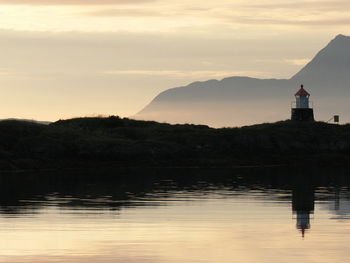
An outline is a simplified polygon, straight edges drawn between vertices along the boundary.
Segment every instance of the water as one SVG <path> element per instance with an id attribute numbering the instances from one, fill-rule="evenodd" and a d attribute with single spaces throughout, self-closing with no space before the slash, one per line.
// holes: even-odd
<path id="1" fill-rule="evenodd" d="M 172 169 L 168 170 L 146 171 L 142 170 L 115 172 L 75 172 L 59 174 L 28 174 L 4 175 L 0 177 L 0 262 L 69 262 L 118 262 L 129 263 L 160 262 L 164 263 L 225 262 L 346 262 L 350 255 L 348 247 L 350 240 L 350 185 L 345 172 L 308 171 L 307 173 L 287 170 L 241 171 L 234 170 L 218 171 L 188 171 Z"/>

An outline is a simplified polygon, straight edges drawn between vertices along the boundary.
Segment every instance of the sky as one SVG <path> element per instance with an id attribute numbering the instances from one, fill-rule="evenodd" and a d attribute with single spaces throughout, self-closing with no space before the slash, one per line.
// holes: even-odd
<path id="1" fill-rule="evenodd" d="M 0 99 L 0 118 L 22 118 L 53 121 L 58 119 L 82 116 L 108 115 L 131 116 L 143 108 L 160 92 L 173 87 L 183 86 L 195 81 L 224 78 L 230 76 L 247 76 L 263 78 L 290 78 L 322 48 L 338 34 L 350 35 L 350 2 L 342 0 L 261 0 L 257 1 L 229 0 L 214 1 L 182 0 L 0 0 L 0 88 L 2 92 Z"/>

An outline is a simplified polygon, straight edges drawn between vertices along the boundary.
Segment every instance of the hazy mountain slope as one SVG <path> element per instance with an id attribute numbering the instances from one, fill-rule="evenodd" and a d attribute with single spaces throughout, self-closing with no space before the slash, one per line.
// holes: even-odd
<path id="1" fill-rule="evenodd" d="M 334 114 L 340 114 L 343 120 L 350 120 L 350 105 L 347 100 L 350 96 L 350 91 L 348 87 L 350 83 L 350 37 L 339 35 L 317 54 L 314 59 L 299 72 L 289 80 L 267 79 L 258 79 L 246 77 L 232 77 L 221 80 L 211 80 L 203 82 L 196 82 L 184 87 L 170 89 L 161 93 L 147 106 L 134 117 L 138 119 L 145 119 L 170 122 L 171 123 L 187 123 L 206 124 L 217 127 L 224 126 L 238 126 L 256 123 L 276 121 L 289 118 L 291 101 L 300 84 L 305 84 L 306 88 L 312 95 L 311 99 L 317 101 L 315 112 L 316 118 L 327 120 Z"/>
<path id="2" fill-rule="evenodd" d="M 334 39 L 323 49 L 317 54 L 313 60 L 309 63 L 291 79 L 298 82 L 303 82 L 307 85 L 313 86 L 317 85 L 320 87 L 314 92 L 331 95 L 338 95 L 342 96 L 344 91 L 349 92 L 349 88 L 347 87 L 350 83 L 350 37 L 339 35 Z"/>

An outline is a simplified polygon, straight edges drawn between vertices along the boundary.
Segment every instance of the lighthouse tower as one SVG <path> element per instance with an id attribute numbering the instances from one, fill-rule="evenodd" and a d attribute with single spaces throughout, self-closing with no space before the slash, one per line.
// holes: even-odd
<path id="1" fill-rule="evenodd" d="M 301 85 L 301 87 L 299 91 L 295 94 L 296 100 L 296 107 L 292 109 L 291 120 L 296 121 L 314 121 L 314 115 L 313 110 L 310 106 L 309 100 L 310 94 L 305 90 L 303 85 Z"/>

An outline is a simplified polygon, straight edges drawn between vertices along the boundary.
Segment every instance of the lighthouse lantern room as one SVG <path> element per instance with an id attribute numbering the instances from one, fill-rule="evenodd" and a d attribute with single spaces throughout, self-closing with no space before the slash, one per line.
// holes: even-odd
<path id="1" fill-rule="evenodd" d="M 309 108 L 309 100 L 310 94 L 305 90 L 303 85 L 301 85 L 301 87 L 299 91 L 295 94 L 296 100 L 296 108 Z"/>
<path id="2" fill-rule="evenodd" d="M 305 90 L 303 85 L 301 85 L 301 87 L 297 93 L 295 95 L 296 99 L 295 108 L 292 108 L 292 114 L 291 119 L 295 121 L 314 121 L 314 115 L 313 110 L 310 106 L 309 100 L 310 94 Z"/>

